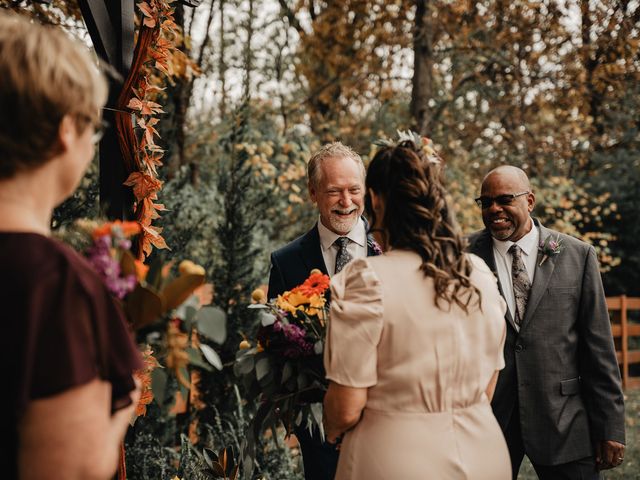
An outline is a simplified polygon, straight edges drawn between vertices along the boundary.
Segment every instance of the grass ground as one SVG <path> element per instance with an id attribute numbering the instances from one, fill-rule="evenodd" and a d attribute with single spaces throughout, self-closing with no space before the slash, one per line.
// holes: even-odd
<path id="1" fill-rule="evenodd" d="M 628 391 L 625 395 L 626 417 L 626 442 L 625 461 L 620 467 L 603 472 L 603 478 L 606 480 L 621 479 L 628 480 L 640 480 L 640 389 L 632 391 Z M 526 458 L 521 468 L 518 480 L 533 480 L 537 479 L 534 470 Z"/>

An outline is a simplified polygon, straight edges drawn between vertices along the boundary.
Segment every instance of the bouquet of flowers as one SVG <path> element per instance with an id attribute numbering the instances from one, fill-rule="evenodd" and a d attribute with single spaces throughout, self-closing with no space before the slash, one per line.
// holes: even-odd
<path id="1" fill-rule="evenodd" d="M 141 234 L 142 228 L 138 222 L 117 221 L 100 223 L 92 220 L 81 219 L 60 233 L 63 240 L 82 252 L 101 278 L 112 295 L 120 301 L 133 331 L 146 331 L 146 338 L 141 347 L 145 367 L 136 374 L 143 386 L 142 396 L 136 410 L 136 416 L 145 415 L 147 407 L 155 398 L 167 398 L 168 376 L 174 376 L 179 387 L 175 394 L 175 401 L 170 413 L 184 413 L 188 407 L 187 402 L 198 403 L 197 385 L 200 372 L 223 368 L 219 355 L 208 342 L 222 344 L 226 337 L 226 314 L 218 308 L 209 305 L 213 298 L 213 286 L 205 283 L 205 269 L 189 260 L 184 260 L 179 264 L 177 277 L 170 274 L 174 262 L 165 263 L 158 259 L 147 266 L 130 251 L 133 236 Z"/>
<path id="2" fill-rule="evenodd" d="M 254 343 L 246 339 L 241 342 L 234 367 L 235 373 L 242 379 L 249 400 L 256 399 L 260 405 L 255 417 L 252 431 L 247 435 L 247 442 L 251 444 L 268 427 L 274 432 L 280 423 L 289 435 L 295 426 L 303 426 L 313 432 L 316 426 L 323 438 L 322 415 L 322 399 L 327 386 L 323 364 L 323 352 L 328 314 L 325 295 L 329 285 L 329 277 L 314 269 L 304 283 L 268 302 L 262 290 L 255 290 L 252 296 L 255 303 L 248 307 L 259 310 L 260 327 Z"/>

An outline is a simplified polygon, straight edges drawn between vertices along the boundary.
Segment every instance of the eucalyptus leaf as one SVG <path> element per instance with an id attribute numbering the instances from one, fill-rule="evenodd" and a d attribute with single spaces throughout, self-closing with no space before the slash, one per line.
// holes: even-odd
<path id="1" fill-rule="evenodd" d="M 200 348 L 204 356 L 213 366 L 219 370 L 223 370 L 223 365 L 221 360 L 219 356 L 215 350 L 208 345 L 204 344 L 200 344 Z"/>
<path id="2" fill-rule="evenodd" d="M 301 372 L 302 373 L 299 373 L 297 377 L 297 381 L 298 389 L 301 390 L 308 386 L 308 379 L 307 375 Z"/>
<path id="3" fill-rule="evenodd" d="M 268 312 L 262 311 L 261 311 L 259 315 L 261 325 L 265 327 L 274 324 L 276 320 L 276 316 L 273 314 Z"/>
<path id="4" fill-rule="evenodd" d="M 198 297 L 195 295 L 190 295 L 187 299 L 174 310 L 173 315 L 185 321 L 188 321 L 192 319 L 197 310 L 200 306 Z"/>
<path id="5" fill-rule="evenodd" d="M 261 358 L 256 364 L 256 376 L 258 380 L 259 381 L 269 373 L 270 369 L 269 361 L 268 358 Z"/>
<path id="6" fill-rule="evenodd" d="M 323 353 L 323 342 L 320 340 L 318 340 L 314 345 L 314 353 L 319 355 Z"/>
<path id="7" fill-rule="evenodd" d="M 197 312 L 196 319 L 198 332 L 206 337 L 219 344 L 223 344 L 227 336 L 226 325 L 226 315 L 224 311 L 218 307 L 206 306 Z"/>
<path id="8" fill-rule="evenodd" d="M 203 360 L 202 356 L 196 348 L 190 347 L 186 349 L 186 351 L 189 357 L 189 361 L 191 365 L 196 366 L 205 370 L 209 371 L 213 370 L 210 365 Z"/>
<path id="9" fill-rule="evenodd" d="M 322 403 L 313 403 L 310 407 L 312 416 L 314 421 L 317 426 L 320 433 L 320 437 L 323 443 L 325 440 L 325 436 L 322 419 L 323 419 L 323 407 Z"/>
<path id="10" fill-rule="evenodd" d="M 249 309 L 268 309 L 267 305 L 259 303 L 255 303 L 257 304 L 251 304 L 246 307 Z"/>
<path id="11" fill-rule="evenodd" d="M 154 399 L 159 406 L 163 405 L 166 396 L 167 374 L 163 368 L 155 368 L 151 373 L 151 386 L 154 398 Z"/>
<path id="12" fill-rule="evenodd" d="M 286 362 L 284 365 L 282 374 L 281 383 L 282 384 L 284 384 L 291 376 L 293 372 L 293 368 L 290 362 Z"/>
<path id="13" fill-rule="evenodd" d="M 245 375 L 252 371 L 255 365 L 254 355 L 247 355 L 236 362 L 238 369 L 239 374 Z"/>

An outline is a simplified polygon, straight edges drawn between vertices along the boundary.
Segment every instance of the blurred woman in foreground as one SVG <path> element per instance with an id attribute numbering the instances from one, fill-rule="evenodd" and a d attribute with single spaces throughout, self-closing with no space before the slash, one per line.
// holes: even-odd
<path id="1" fill-rule="evenodd" d="M 134 369 L 141 368 L 140 357 L 121 311 L 97 275 L 79 254 L 49 237 L 53 209 L 74 192 L 93 157 L 102 110 L 107 94 L 107 86 L 85 50 L 73 42 L 59 29 L 40 26 L 20 17 L 0 11 L 0 273 L 2 277 L 0 301 L 3 332 L 0 352 L 1 378 L 5 386 L 0 424 L 6 446 L 0 450 L 0 472 L 7 478 L 34 479 L 108 479 L 115 473 L 120 452 L 119 448 L 139 397 L 139 390 L 132 376 Z"/>

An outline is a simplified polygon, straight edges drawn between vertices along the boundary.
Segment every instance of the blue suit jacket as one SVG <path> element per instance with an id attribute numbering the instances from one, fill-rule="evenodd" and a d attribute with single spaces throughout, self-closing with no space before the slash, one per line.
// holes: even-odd
<path id="1" fill-rule="evenodd" d="M 312 229 L 303 235 L 271 254 L 271 266 L 268 290 L 268 298 L 273 298 L 303 283 L 308 277 L 311 270 L 318 269 L 327 275 L 327 270 L 322 253 L 317 222 Z M 377 254 L 372 237 L 368 234 L 367 241 L 367 256 L 373 256 Z M 369 228 L 366 221 L 365 228 Z"/>

